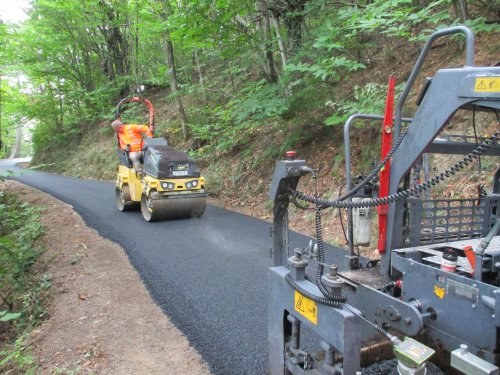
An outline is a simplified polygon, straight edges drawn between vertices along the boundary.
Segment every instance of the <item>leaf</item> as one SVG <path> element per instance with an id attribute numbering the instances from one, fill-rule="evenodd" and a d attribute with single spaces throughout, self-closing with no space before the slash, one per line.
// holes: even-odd
<path id="1" fill-rule="evenodd" d="M 0 321 L 5 322 L 6 322 L 18 319 L 22 314 L 20 313 L 15 313 L 9 312 L 6 310 L 0 310 Z"/>

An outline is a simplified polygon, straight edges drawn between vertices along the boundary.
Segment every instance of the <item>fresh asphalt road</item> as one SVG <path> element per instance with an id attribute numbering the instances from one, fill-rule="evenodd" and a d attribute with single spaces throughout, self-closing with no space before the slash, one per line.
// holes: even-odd
<path id="1" fill-rule="evenodd" d="M 0 173 L 4 175 L 7 169 L 14 172 L 13 178 L 47 193 L 73 206 L 89 226 L 97 230 L 100 235 L 120 244 L 125 250 L 132 264 L 141 276 L 152 297 L 176 326 L 186 335 L 192 346 L 198 350 L 215 374 L 229 374 L 248 375 L 265 373 L 267 365 L 267 271 L 270 266 L 270 248 L 269 223 L 209 205 L 202 218 L 146 223 L 139 212 L 119 212 L 115 207 L 115 191 L 112 183 L 78 179 L 48 173 L 25 170 L 15 167 L 16 160 L 0 160 Z M 292 246 L 306 246 L 308 238 L 293 233 L 290 238 Z"/>

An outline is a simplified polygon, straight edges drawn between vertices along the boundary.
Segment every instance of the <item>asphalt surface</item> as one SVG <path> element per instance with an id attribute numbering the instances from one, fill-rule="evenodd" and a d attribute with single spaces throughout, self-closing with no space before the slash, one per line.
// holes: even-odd
<path id="1" fill-rule="evenodd" d="M 132 265 L 136 268 L 154 300 L 172 321 L 187 337 L 191 344 L 206 360 L 214 374 L 220 375 L 233 374 L 243 375 L 264 374 L 267 366 L 267 271 L 271 262 L 269 252 L 271 241 L 269 234 L 270 223 L 209 205 L 202 218 L 146 223 L 139 212 L 120 212 L 116 209 L 114 187 L 112 183 L 78 179 L 48 173 L 25 170 L 15 167 L 16 160 L 0 160 L 0 174 L 5 174 L 8 169 L 14 172 L 12 178 L 45 192 L 73 206 L 89 226 L 95 229 L 100 235 L 120 244 L 125 249 Z M 293 247 L 306 245 L 309 238 L 291 232 L 290 241 Z"/>

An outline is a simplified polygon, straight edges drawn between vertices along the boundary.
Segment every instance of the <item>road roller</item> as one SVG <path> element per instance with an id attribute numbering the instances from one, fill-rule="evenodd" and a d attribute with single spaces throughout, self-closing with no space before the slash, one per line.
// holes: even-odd
<path id="1" fill-rule="evenodd" d="M 120 134 L 117 132 L 119 165 L 116 181 L 116 205 L 119 211 L 128 211 L 140 208 L 143 218 L 149 222 L 162 220 L 195 217 L 202 217 L 206 207 L 206 199 L 205 180 L 194 160 L 185 153 L 174 149 L 169 146 L 165 138 L 148 137 L 142 140 L 139 159 L 142 164 L 142 171 L 137 171 L 133 166 L 129 150 L 120 148 Z M 149 128 L 154 136 L 154 107 L 148 99 L 133 97 L 123 99 L 118 103 L 115 115 L 119 119 L 121 107 L 125 104 L 135 102 L 144 104 L 149 110 Z"/>

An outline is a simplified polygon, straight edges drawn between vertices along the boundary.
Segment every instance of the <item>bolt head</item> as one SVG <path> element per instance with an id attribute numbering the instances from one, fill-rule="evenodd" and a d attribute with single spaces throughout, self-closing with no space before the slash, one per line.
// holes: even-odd
<path id="1" fill-rule="evenodd" d="M 331 278 L 337 278 L 338 272 L 338 266 L 335 264 L 331 264 L 329 267 L 329 275 L 327 275 Z"/>
<path id="2" fill-rule="evenodd" d="M 295 261 L 296 259 L 297 261 L 301 259 L 302 254 L 300 249 L 298 248 L 294 250 Z"/>

